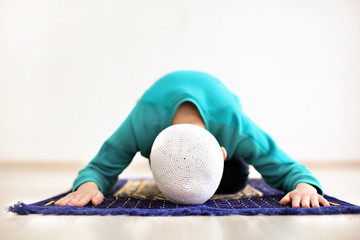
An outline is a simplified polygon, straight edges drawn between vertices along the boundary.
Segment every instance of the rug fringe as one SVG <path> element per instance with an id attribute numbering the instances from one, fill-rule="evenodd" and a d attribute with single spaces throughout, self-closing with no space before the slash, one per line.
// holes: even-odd
<path id="1" fill-rule="evenodd" d="M 198 206 L 193 209 L 152 209 L 152 211 L 148 211 L 147 209 L 120 208 L 110 209 L 92 209 L 81 207 L 39 206 L 28 205 L 20 202 L 19 203 L 9 207 L 8 211 L 16 213 L 20 215 L 38 214 L 47 215 L 103 215 L 101 216 L 110 215 L 119 215 L 142 216 L 180 216 L 201 215 L 210 216 L 208 215 L 222 216 L 238 214 L 243 215 L 320 215 L 347 214 L 360 214 L 360 207 L 354 206 L 344 206 L 312 208 L 307 209 L 299 208 L 285 208 L 275 209 L 271 208 L 267 209 L 266 208 L 258 209 L 216 209 L 203 206 Z"/>
<path id="2" fill-rule="evenodd" d="M 29 215 L 30 213 L 26 207 L 27 206 L 26 204 L 22 202 L 19 202 L 13 206 L 9 206 L 7 210 L 9 211 L 7 212 L 11 212 L 16 213 L 20 215 Z"/>

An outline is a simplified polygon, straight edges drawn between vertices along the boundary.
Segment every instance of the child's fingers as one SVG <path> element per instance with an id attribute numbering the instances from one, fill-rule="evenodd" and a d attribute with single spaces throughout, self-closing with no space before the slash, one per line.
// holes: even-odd
<path id="1" fill-rule="evenodd" d="M 93 205 L 98 205 L 103 201 L 103 197 L 104 198 L 102 193 L 101 192 L 97 192 L 99 193 L 94 197 L 92 199 L 92 201 L 91 199 Z"/>
<path id="2" fill-rule="evenodd" d="M 54 204 L 55 205 L 60 205 L 69 195 L 69 194 L 57 200 Z"/>
<path id="3" fill-rule="evenodd" d="M 59 205 L 65 200 L 67 196 L 63 197 L 58 200 L 53 204 L 55 205 Z"/>
<path id="4" fill-rule="evenodd" d="M 89 203 L 91 199 L 91 197 L 89 196 L 83 196 L 83 197 L 79 199 L 75 202 L 74 201 L 74 206 L 78 207 L 82 207 Z"/>
<path id="5" fill-rule="evenodd" d="M 299 195 L 295 195 L 292 199 L 292 206 L 293 208 L 297 208 L 300 207 L 301 197 Z"/>
<path id="6" fill-rule="evenodd" d="M 328 201 L 322 196 L 319 195 L 319 200 L 320 204 L 326 207 L 329 207 L 330 205 Z"/>
<path id="7" fill-rule="evenodd" d="M 312 196 L 310 200 L 312 208 L 313 207 L 320 207 L 319 203 L 319 199 L 318 196 L 314 195 L 315 196 Z"/>
<path id="8" fill-rule="evenodd" d="M 55 205 L 63 206 L 67 206 L 72 199 L 73 199 L 73 195 L 71 194 L 68 195 L 63 198 L 59 200 L 58 204 Z"/>
<path id="9" fill-rule="evenodd" d="M 306 196 L 303 196 L 301 200 L 301 204 L 302 208 L 310 208 L 310 197 L 305 195 Z"/>
<path id="10" fill-rule="evenodd" d="M 289 192 L 288 194 L 287 194 L 280 200 L 280 204 L 283 205 L 288 205 L 291 201 L 291 197 Z"/>
<path id="11" fill-rule="evenodd" d="M 63 198 L 61 198 L 55 202 L 54 205 L 59 205 L 61 202 Z"/>
<path id="12" fill-rule="evenodd" d="M 95 184 L 95 188 L 92 184 L 89 184 L 85 183 L 78 188 L 78 190 L 69 194 L 55 202 L 55 205 L 64 206 L 73 206 L 80 207 L 84 206 L 90 202 L 92 199 L 94 204 L 99 204 L 103 201 L 103 197 L 102 193 L 98 190 L 97 186 Z"/>
<path id="13" fill-rule="evenodd" d="M 84 199 L 83 201 L 84 197 L 86 202 L 86 196 L 84 196 L 79 194 L 77 195 L 73 198 L 69 204 L 71 206 L 80 206 L 79 203 L 79 202 L 84 201 Z M 84 204 L 85 205 L 87 202 Z"/>
<path id="14" fill-rule="evenodd" d="M 94 197 L 93 194 L 91 194 L 81 195 L 80 197 L 76 199 L 74 198 L 72 201 L 73 205 L 77 207 L 81 207 L 86 205 L 87 204 L 91 201 L 94 205 L 96 205 L 100 204 L 103 200 L 103 196 L 101 192 L 99 190 Z"/>

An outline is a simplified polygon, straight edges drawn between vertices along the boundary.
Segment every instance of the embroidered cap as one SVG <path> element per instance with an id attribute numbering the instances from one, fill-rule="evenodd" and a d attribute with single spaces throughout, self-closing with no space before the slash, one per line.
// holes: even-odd
<path id="1" fill-rule="evenodd" d="M 164 196 L 170 201 L 177 204 L 202 204 L 213 196 L 219 185 L 223 173 L 224 163 L 223 155 L 219 144 L 213 135 L 203 128 L 192 124 L 177 124 L 164 129 L 156 138 L 153 144 L 151 152 L 151 169 L 157 186 Z"/>

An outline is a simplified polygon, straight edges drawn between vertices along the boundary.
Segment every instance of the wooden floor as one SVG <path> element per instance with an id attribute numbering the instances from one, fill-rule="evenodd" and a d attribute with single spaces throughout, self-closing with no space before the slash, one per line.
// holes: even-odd
<path id="1" fill-rule="evenodd" d="M 26 203 L 30 203 L 41 200 L 68 190 L 71 186 L 73 180 L 82 166 L 78 164 L 63 165 L 59 164 L 46 165 L 42 164 L 7 164 L 1 163 L 0 168 L 0 239 L 8 240 L 15 239 L 37 240 L 76 239 L 96 240 L 103 239 L 144 239 L 149 240 L 154 239 L 158 240 L 165 239 L 185 239 L 189 240 L 198 239 L 214 240 L 229 239 L 274 239 L 278 240 L 285 239 L 342 239 L 360 239 L 360 215 L 306 216 L 233 216 L 217 217 L 213 216 L 171 217 L 97 216 L 45 216 L 39 215 L 19 216 L 5 211 L 4 209 L 20 200 Z M 319 179 L 328 195 L 332 195 L 360 206 L 360 166 L 354 166 L 328 166 L 321 168 L 317 166 L 310 168 Z M 142 162 L 135 163 L 123 173 L 123 177 L 146 177 L 151 175 L 147 165 Z M 251 176 L 255 177 L 259 175 L 252 169 Z"/>

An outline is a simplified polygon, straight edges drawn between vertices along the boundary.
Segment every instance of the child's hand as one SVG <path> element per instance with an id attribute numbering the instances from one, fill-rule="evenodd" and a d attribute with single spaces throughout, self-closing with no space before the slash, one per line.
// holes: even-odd
<path id="1" fill-rule="evenodd" d="M 103 200 L 103 195 L 99 190 L 97 185 L 93 182 L 87 182 L 83 184 L 74 192 L 70 193 L 64 197 L 55 202 L 54 205 L 65 206 L 73 206 L 80 207 L 84 206 L 90 202 L 90 201 L 95 205 L 99 205 Z"/>
<path id="2" fill-rule="evenodd" d="M 306 183 L 299 183 L 296 187 L 296 189 L 288 193 L 281 199 L 280 204 L 283 205 L 287 205 L 291 203 L 293 208 L 303 207 L 304 208 L 310 208 L 310 204 L 313 207 L 320 207 L 320 204 L 326 207 L 330 206 L 327 200 L 317 193 L 317 190 L 312 186 Z"/>

